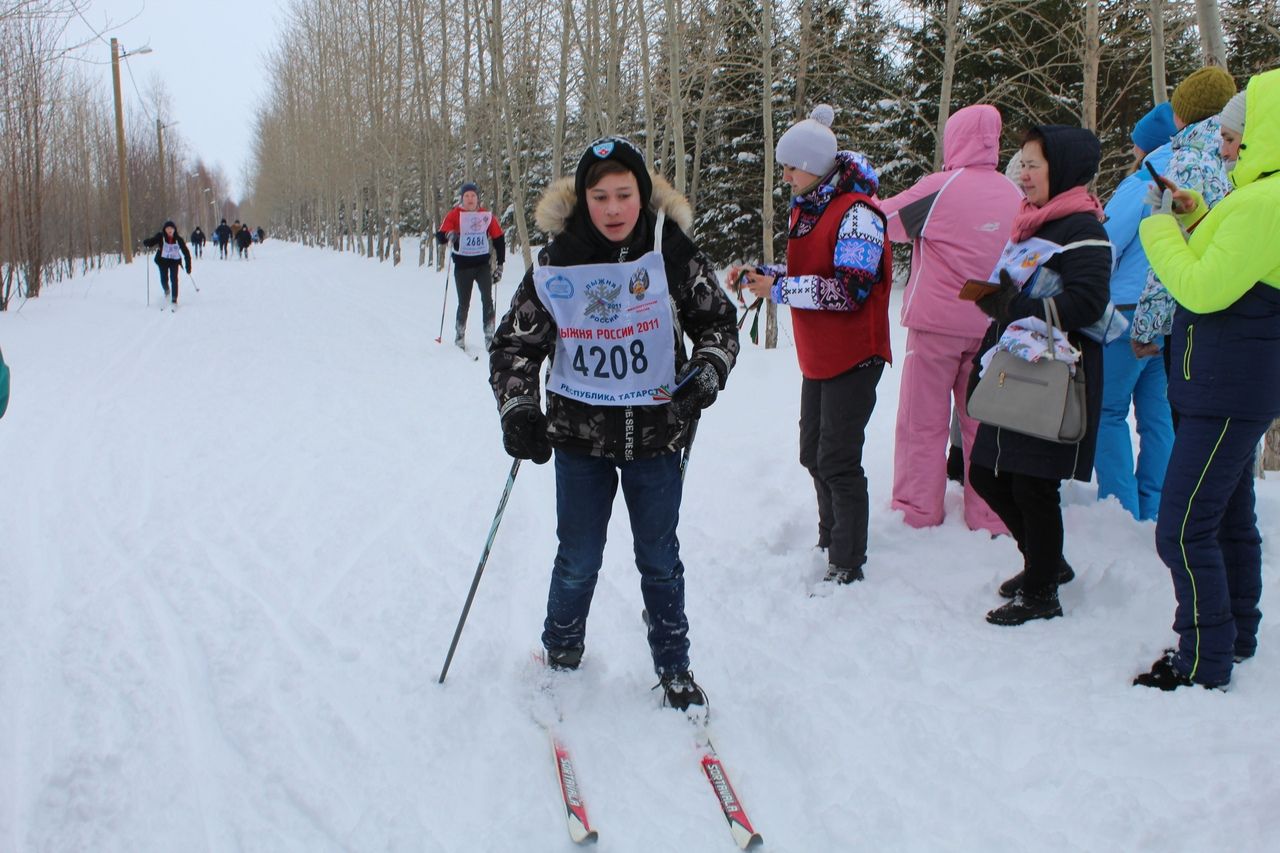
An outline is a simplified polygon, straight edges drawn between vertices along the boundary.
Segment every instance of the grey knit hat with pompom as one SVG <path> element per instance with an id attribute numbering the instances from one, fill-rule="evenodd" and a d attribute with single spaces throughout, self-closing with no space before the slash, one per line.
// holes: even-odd
<path id="1" fill-rule="evenodd" d="M 820 103 L 807 118 L 791 126 L 780 138 L 776 147 L 776 158 L 781 164 L 823 177 L 832 170 L 836 163 L 837 142 L 831 127 L 834 117 L 833 107 Z"/>

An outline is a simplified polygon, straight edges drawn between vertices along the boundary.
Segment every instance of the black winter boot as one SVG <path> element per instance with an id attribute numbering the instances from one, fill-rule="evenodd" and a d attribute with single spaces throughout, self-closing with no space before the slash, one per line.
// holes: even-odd
<path id="1" fill-rule="evenodd" d="M 1023 571 L 1018 573 L 1001 584 L 998 589 L 998 594 L 1002 597 L 1008 599 L 1014 598 L 1021 593 L 1025 577 L 1025 567 Z M 1057 584 L 1061 585 L 1072 581 L 1075 576 L 1073 568 L 1066 562 L 1065 558 L 1060 558 Z"/>
<path id="2" fill-rule="evenodd" d="M 948 480 L 963 484 L 965 480 L 965 467 L 962 447 L 951 445 L 949 449 L 946 468 Z"/>
<path id="3" fill-rule="evenodd" d="M 864 580 L 865 576 L 861 567 L 851 568 L 843 568 L 829 563 L 827 572 L 823 579 L 824 582 L 837 583 L 835 584 L 845 585 Z"/>
<path id="4" fill-rule="evenodd" d="M 1022 591 L 1010 602 L 989 612 L 986 616 L 987 621 L 992 624 L 1006 626 L 1017 626 L 1036 619 L 1049 619 L 1062 616 L 1063 612 L 1057 596 L 1057 590 L 1054 588 L 1047 591 L 1038 593 L 1029 593 Z"/>
<path id="5" fill-rule="evenodd" d="M 1153 663 L 1149 672 L 1138 675 L 1132 682 L 1133 686 L 1153 687 L 1165 691 L 1172 691 L 1180 687 L 1191 686 L 1193 683 L 1191 679 L 1177 670 L 1174 664 L 1175 650 L 1167 649 L 1161 657 Z"/>
<path id="6" fill-rule="evenodd" d="M 580 647 L 563 649 L 546 649 L 546 662 L 551 669 L 559 671 L 573 671 L 579 667 L 584 649 Z"/>
<path id="7" fill-rule="evenodd" d="M 661 674 L 659 686 L 663 689 L 663 704 L 682 711 L 686 710 L 691 706 L 705 706 L 706 702 L 705 694 L 694 680 L 692 672 L 687 671 Z"/>

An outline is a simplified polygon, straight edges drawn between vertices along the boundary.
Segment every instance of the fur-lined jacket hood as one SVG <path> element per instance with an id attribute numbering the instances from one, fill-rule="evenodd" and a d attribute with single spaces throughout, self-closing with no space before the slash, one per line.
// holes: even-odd
<path id="1" fill-rule="evenodd" d="M 539 201 L 535 210 L 535 225 L 549 237 L 554 237 L 564 232 L 577 204 L 573 176 L 561 178 L 549 185 Z M 675 223 L 687 236 L 690 232 L 693 221 L 692 208 L 685 196 L 675 190 L 665 178 L 651 172 L 652 189 L 649 210 L 655 214 L 665 212 L 667 218 Z"/>

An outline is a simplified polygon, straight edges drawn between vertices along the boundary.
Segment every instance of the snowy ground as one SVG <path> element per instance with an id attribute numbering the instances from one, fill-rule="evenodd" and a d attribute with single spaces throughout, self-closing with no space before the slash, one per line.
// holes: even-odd
<path id="1" fill-rule="evenodd" d="M 147 260 L 60 285 L 0 319 L 0 345 L 14 370 L 12 406 L 0 426 L 0 499 L 6 509 L 0 569 L 0 851 L 561 851 L 569 848 L 545 736 L 534 722 L 529 651 L 536 646 L 554 541 L 552 470 L 523 466 L 446 687 L 435 682 L 508 470 L 485 367 L 436 342 L 443 275 L 270 241 L 249 261 L 197 262 L 199 294 L 184 279 L 181 310 L 168 314 L 143 305 Z M 1139 691 L 1128 684 L 1171 641 L 1172 586 L 1152 547 L 1153 531 L 1079 483 L 1066 488 L 1067 554 L 1080 577 L 1062 591 L 1066 618 L 1009 630 L 984 623 L 997 582 L 1018 569 L 1012 545 L 964 529 L 953 485 L 948 522 L 933 531 L 910 531 L 887 509 L 898 371 L 887 371 L 867 447 L 874 510 L 869 580 L 824 599 L 806 596 L 816 573 L 811 483 L 795 461 L 798 371 L 786 330 L 780 352 L 747 347 L 727 391 L 704 420 L 690 464 L 682 524 L 694 669 L 712 699 L 717 745 L 769 851 L 1273 850 L 1280 827 L 1279 624 L 1264 618 L 1258 657 L 1239 667 L 1229 693 Z M 679 714 L 656 707 L 624 512 L 619 504 L 588 636 L 588 659 L 565 692 L 569 735 L 602 851 L 734 850 Z M 1264 613 L 1277 612 L 1280 476 L 1260 484 L 1259 515 L 1268 544 Z M 504 307 L 520 272 L 514 261 L 499 296 Z"/>

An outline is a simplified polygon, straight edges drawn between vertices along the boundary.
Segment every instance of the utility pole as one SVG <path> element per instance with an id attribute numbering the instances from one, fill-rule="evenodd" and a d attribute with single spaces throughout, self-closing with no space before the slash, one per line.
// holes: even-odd
<path id="1" fill-rule="evenodd" d="M 132 245 L 129 216 L 128 182 L 126 160 L 120 73 L 119 65 L 120 53 L 117 39 L 113 37 L 110 44 L 114 93 L 115 120 L 118 154 L 119 190 L 122 244 L 121 251 L 125 263 L 132 263 Z"/>
<path id="2" fill-rule="evenodd" d="M 127 169 L 119 61 L 127 55 L 150 53 L 152 48 L 145 46 L 137 50 L 127 53 L 120 48 L 117 39 L 113 37 L 110 42 L 118 158 L 119 190 L 122 242 L 121 252 L 125 263 L 131 263 L 133 255 L 130 222 Z"/>

